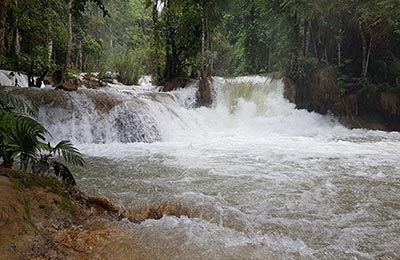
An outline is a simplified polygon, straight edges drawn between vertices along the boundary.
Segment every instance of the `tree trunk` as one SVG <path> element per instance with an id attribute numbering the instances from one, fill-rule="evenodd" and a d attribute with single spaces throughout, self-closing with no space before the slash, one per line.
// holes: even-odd
<path id="1" fill-rule="evenodd" d="M 68 18 L 67 23 L 68 37 L 66 49 L 66 60 L 65 65 L 67 69 L 72 67 L 71 58 L 72 47 L 73 43 L 72 26 L 72 1 L 74 0 L 69 0 L 68 5 Z"/>
<path id="2" fill-rule="evenodd" d="M 165 17 L 165 21 L 167 28 L 167 32 L 165 38 L 166 61 L 166 64 L 164 74 L 164 80 L 167 80 L 171 79 L 172 75 L 172 63 L 171 46 L 172 36 L 171 34 L 172 30 L 170 22 L 170 18 L 171 14 L 170 8 L 171 0 L 167 0 L 165 4 L 166 13 Z"/>
<path id="3" fill-rule="evenodd" d="M 77 69 L 81 69 L 80 66 L 81 63 L 80 62 L 82 53 L 81 48 L 82 48 L 82 44 L 80 40 L 79 43 L 77 47 L 77 51 L 75 61 L 75 68 Z"/>
<path id="4" fill-rule="evenodd" d="M 329 60 L 327 48 L 325 45 L 324 52 L 324 58 L 326 62 L 326 64 L 329 64 Z"/>
<path id="5" fill-rule="evenodd" d="M 367 75 L 367 68 L 368 70 L 367 61 L 367 52 L 368 50 L 367 43 L 365 35 L 363 31 L 362 24 L 363 23 L 359 22 L 359 27 L 362 44 L 362 69 L 361 76 L 364 77 Z"/>
<path id="6" fill-rule="evenodd" d="M 305 20 L 304 23 L 304 57 L 306 58 L 308 56 L 309 50 L 310 41 L 311 35 L 310 37 L 311 31 L 310 33 L 310 28 L 308 20 Z"/>
<path id="7" fill-rule="evenodd" d="M 365 66 L 365 72 L 364 70 L 363 75 L 364 77 L 367 76 L 369 65 L 370 58 L 373 46 L 373 38 L 371 37 L 366 57 Z"/>
<path id="8" fill-rule="evenodd" d="M 7 35 L 7 1 L 0 1 L 0 55 L 5 55 L 7 50 L 7 39 L 6 41 Z"/>
<path id="9" fill-rule="evenodd" d="M 18 17 L 15 16 L 15 14 L 12 14 L 12 17 L 10 17 L 11 30 L 11 34 L 10 49 L 9 47 L 10 53 L 8 54 L 12 57 L 16 57 L 20 50 L 19 32 L 18 25 Z M 14 1 L 15 8 L 18 8 L 18 2 L 19 1 L 15 0 Z"/>
<path id="10" fill-rule="evenodd" d="M 310 35 L 313 41 L 313 44 L 315 56 L 318 61 L 320 60 L 319 58 L 318 47 L 316 41 L 315 34 L 313 30 L 312 24 L 310 21 Z"/>
<path id="11" fill-rule="evenodd" d="M 36 79 L 35 87 L 40 88 L 44 79 L 47 75 L 48 73 L 48 69 L 46 69 L 41 75 L 40 77 Z"/>
<path id="12" fill-rule="evenodd" d="M 152 13 L 153 27 L 154 25 L 153 32 L 153 46 L 155 58 L 156 70 L 156 74 L 157 78 L 160 78 L 161 74 L 160 59 L 160 55 L 158 46 L 160 38 L 159 35 L 159 33 L 156 27 L 158 22 L 158 0 L 153 0 L 152 3 Z"/>
<path id="13" fill-rule="evenodd" d="M 206 27 L 205 22 L 204 14 L 205 12 L 203 7 L 203 12 L 201 20 L 202 24 L 202 28 L 201 45 L 201 68 L 203 69 L 205 65 L 205 30 L 206 32 L 205 25 Z"/>
<path id="14" fill-rule="evenodd" d="M 82 47 L 82 43 L 80 40 L 79 47 L 79 69 L 82 71 L 84 71 L 83 64 L 83 54 Z"/>
<path id="15" fill-rule="evenodd" d="M 341 28 L 340 28 L 338 32 L 337 43 L 337 63 L 338 67 L 341 67 L 342 61 L 342 56 L 341 51 L 342 53 L 342 46 L 343 32 Z"/>
<path id="16" fill-rule="evenodd" d="M 202 35 L 201 42 L 202 46 L 201 59 L 201 65 L 200 78 L 198 94 L 199 100 L 199 105 L 204 106 L 209 106 L 212 104 L 211 85 L 211 73 L 210 66 L 209 62 L 207 58 L 207 51 L 210 46 L 208 29 L 208 14 L 206 6 L 203 6 L 202 17 Z"/>
<path id="17" fill-rule="evenodd" d="M 53 48 L 54 44 L 52 39 L 49 39 L 48 42 L 47 46 L 48 50 L 48 62 L 47 60 L 48 66 L 49 66 L 52 60 L 52 58 Z"/>

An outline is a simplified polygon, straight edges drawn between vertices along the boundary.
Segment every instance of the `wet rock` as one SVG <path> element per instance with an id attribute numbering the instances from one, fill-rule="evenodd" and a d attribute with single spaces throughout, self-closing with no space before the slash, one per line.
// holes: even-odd
<path id="1" fill-rule="evenodd" d="M 95 92 L 86 92 L 86 94 L 91 100 L 95 106 L 97 110 L 102 112 L 103 113 L 107 113 L 116 106 L 122 103 L 122 101 L 119 97 L 105 93 Z"/>
<path id="2" fill-rule="evenodd" d="M 400 93 L 394 93 L 383 92 L 381 95 L 380 100 L 381 104 L 381 108 L 386 117 L 390 118 L 399 119 L 400 115 Z"/>
<path id="3" fill-rule="evenodd" d="M 81 85 L 82 85 L 87 88 L 92 89 L 96 89 L 103 88 L 107 86 L 107 84 L 101 81 L 94 79 L 90 80 L 84 79 L 81 81 Z"/>
<path id="4" fill-rule="evenodd" d="M 85 74 L 82 78 L 80 77 L 75 77 L 59 84 L 57 85 L 56 89 L 61 89 L 67 91 L 75 91 L 79 88 L 83 87 L 91 89 L 98 89 L 103 88 L 107 86 L 107 83 L 105 83 L 98 79 L 92 74 L 88 73 L 89 74 Z M 56 81 L 50 83 L 52 83 L 52 84 Z"/>
<path id="5" fill-rule="evenodd" d="M 117 213 L 121 210 L 120 209 L 114 205 L 107 199 L 103 197 L 90 197 L 90 196 L 87 198 L 87 202 L 92 206 L 98 207 L 106 211 Z"/>
<path id="6" fill-rule="evenodd" d="M 162 87 L 162 91 L 167 92 L 169 92 L 177 89 L 184 88 L 188 85 L 193 82 L 193 80 L 188 78 L 180 77 L 167 81 L 166 84 L 165 82 L 163 89 Z"/>
<path id="7" fill-rule="evenodd" d="M 400 93 L 393 93 L 383 92 L 385 93 L 381 93 L 380 100 L 381 109 L 381 113 L 382 113 L 386 123 L 388 126 L 389 130 L 395 130 L 399 131 L 400 129 Z"/>
<path id="8" fill-rule="evenodd" d="M 290 102 L 295 103 L 296 103 L 296 86 L 294 81 L 290 79 L 286 78 L 283 79 L 283 80 L 285 88 L 284 89 L 284 97 L 290 101 Z"/>
<path id="9" fill-rule="evenodd" d="M 52 87 L 56 87 L 57 84 L 55 79 L 54 79 L 52 75 L 46 75 L 43 80 L 43 84 L 46 85 L 48 85 Z"/>
<path id="10" fill-rule="evenodd" d="M 58 89 L 59 89 L 67 91 L 76 91 L 82 84 L 81 80 L 77 79 L 78 78 L 75 78 L 68 80 L 60 84 L 55 88 Z"/>

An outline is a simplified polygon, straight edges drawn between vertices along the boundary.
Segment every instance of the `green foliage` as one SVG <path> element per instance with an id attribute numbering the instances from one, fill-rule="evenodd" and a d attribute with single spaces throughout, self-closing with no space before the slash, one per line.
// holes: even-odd
<path id="1" fill-rule="evenodd" d="M 85 7 L 88 2 L 92 2 L 96 4 L 101 10 L 103 15 L 103 17 L 109 16 L 109 12 L 104 5 L 102 0 L 74 0 L 76 1 L 72 1 L 72 12 L 76 15 L 80 15 L 85 11 Z"/>
<path id="2" fill-rule="evenodd" d="M 49 132 L 40 124 L 31 118 L 21 115 L 19 115 L 14 112 L 3 109 L 0 109 L 0 155 L 4 163 L 13 162 L 17 155 L 20 159 L 21 167 L 25 171 L 30 160 L 32 160 L 43 147 L 44 136 Z"/>
<path id="3" fill-rule="evenodd" d="M 51 73 L 65 63 L 65 47 L 67 40 L 67 16 L 71 11 L 73 15 L 73 35 L 74 43 L 72 57 L 75 69 L 86 71 L 118 72 L 119 79 L 128 84 L 135 83 L 141 74 L 153 74 L 160 82 L 177 76 L 196 77 L 203 63 L 211 66 L 214 74 L 227 76 L 234 75 L 279 72 L 294 78 L 305 78 L 316 64 L 336 66 L 341 73 L 353 78 L 366 78 L 381 89 L 398 88 L 400 84 L 400 73 L 398 69 L 400 34 L 400 13 L 397 0 L 335 1 L 322 0 L 308 1 L 284 0 L 235 0 L 231 1 L 191 0 L 162 1 L 144 0 L 81 0 L 73 1 L 72 10 L 67 9 L 69 1 L 51 0 L 47 1 L 33 0 L 7 1 L 7 25 L 5 29 L 9 37 L 7 43 L 0 42 L 0 67 L 23 71 L 31 75 L 38 75 L 49 69 Z M 358 82 L 370 90 L 375 89 L 365 82 Z M 163 8 L 157 7 L 162 2 Z"/>
<path id="4" fill-rule="evenodd" d="M 84 162 L 82 154 L 68 141 L 62 141 L 53 147 L 49 143 L 45 144 L 46 136 L 50 133 L 39 123 L 35 120 L 22 114 L 17 111 L 31 111 L 24 102 L 4 92 L 0 92 L 0 158 L 3 162 L 2 167 L 11 167 L 15 159 L 19 158 L 20 164 L 20 168 L 25 171 L 28 169 L 28 165 L 37 163 L 37 158 L 41 152 L 48 152 L 52 155 L 61 155 L 66 162 L 76 165 L 83 166 Z M 55 174 L 68 184 L 76 184 L 73 178 L 67 167 L 57 162 L 53 162 L 54 166 Z M 41 156 L 41 163 L 47 163 L 48 156 Z M 33 168 L 34 172 L 37 173 L 34 167 Z"/>
<path id="5" fill-rule="evenodd" d="M 67 140 L 63 140 L 65 141 L 60 141 L 57 145 L 53 147 L 49 144 L 48 145 L 48 149 L 47 149 L 51 154 L 58 155 L 62 155 L 65 161 L 74 165 L 81 166 L 83 166 L 85 162 L 82 155 L 77 148 L 75 148 L 71 142 Z"/>
<path id="6" fill-rule="evenodd" d="M 2 91 L 0 91 L 0 108 L 3 112 L 10 111 L 20 111 L 20 113 L 27 113 L 31 115 L 33 114 L 33 111 L 26 103 L 19 99 Z"/>
<path id="7" fill-rule="evenodd" d="M 297 63 L 291 65 L 293 66 L 289 67 L 288 67 L 286 72 L 284 73 L 289 77 L 295 79 L 306 79 L 318 65 L 318 60 L 314 59 L 316 58 L 310 57 L 312 58 L 301 59 L 297 60 Z"/>
<path id="8" fill-rule="evenodd" d="M 348 93 L 346 92 L 356 91 L 367 94 L 369 96 L 375 95 L 376 94 L 383 89 L 390 89 L 390 87 L 385 84 L 376 84 L 372 82 L 372 81 L 365 77 L 352 77 L 343 74 L 338 77 L 338 85 L 341 90 L 342 93 Z"/>
<path id="9" fill-rule="evenodd" d="M 144 61 L 144 53 L 140 50 L 124 50 L 126 51 L 115 52 L 110 62 L 111 66 L 111 71 L 117 72 L 117 80 L 125 84 L 130 85 L 137 84 L 140 77 L 144 74 L 145 70 Z"/>

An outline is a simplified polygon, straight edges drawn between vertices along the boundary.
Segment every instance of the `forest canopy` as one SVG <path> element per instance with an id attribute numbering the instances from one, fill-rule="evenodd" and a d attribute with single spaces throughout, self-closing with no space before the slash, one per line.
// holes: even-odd
<path id="1" fill-rule="evenodd" d="M 40 75 L 46 71 L 53 72 L 59 70 L 77 71 L 116 72 L 119 80 L 127 84 L 134 84 L 142 74 L 152 74 L 159 84 L 177 77 L 198 77 L 201 70 L 208 69 L 210 74 L 224 76 L 271 73 L 296 79 L 305 77 L 318 66 L 329 66 L 337 70 L 338 79 L 344 91 L 363 89 L 378 91 L 382 89 L 400 90 L 400 13 L 397 0 L 331 0 L 234 0 L 230 1 L 214 0 L 68 0 L 0 0 L 0 68 L 22 71 L 30 75 Z"/>

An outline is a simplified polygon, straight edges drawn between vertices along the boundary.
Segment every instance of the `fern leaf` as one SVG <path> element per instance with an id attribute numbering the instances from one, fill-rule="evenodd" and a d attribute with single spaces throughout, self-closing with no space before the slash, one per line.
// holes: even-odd
<path id="1" fill-rule="evenodd" d="M 65 161 L 71 163 L 75 165 L 83 166 L 85 162 L 83 156 L 76 147 L 75 148 L 71 142 L 67 140 L 63 140 L 58 143 L 53 149 L 52 147 L 52 152 L 59 155 L 62 155 Z"/>
<path id="2" fill-rule="evenodd" d="M 27 113 L 30 115 L 34 115 L 34 111 L 22 100 L 9 94 L 9 93 L 2 91 L 0 91 L 0 108 L 8 111 L 17 110 L 22 110 L 22 112 Z"/>

